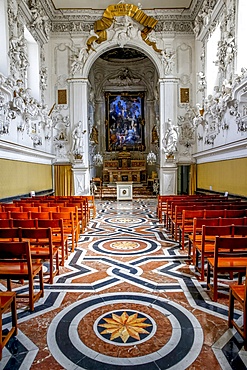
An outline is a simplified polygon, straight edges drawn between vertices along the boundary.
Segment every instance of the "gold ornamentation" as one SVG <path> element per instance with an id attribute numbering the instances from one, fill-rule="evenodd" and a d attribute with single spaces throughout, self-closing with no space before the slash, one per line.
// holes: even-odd
<path id="1" fill-rule="evenodd" d="M 157 49 L 155 42 L 151 42 L 147 37 L 149 33 L 153 30 L 156 25 L 158 21 L 154 18 L 145 14 L 138 6 L 132 4 L 120 3 L 119 4 L 111 5 L 107 7 L 103 14 L 102 18 L 94 23 L 94 31 L 95 35 L 91 36 L 87 41 L 87 51 L 89 52 L 91 49 L 95 51 L 92 45 L 95 41 L 98 45 L 99 44 L 107 40 L 107 34 L 106 29 L 110 28 L 116 16 L 128 16 L 132 18 L 139 23 L 144 26 L 143 30 L 141 32 L 141 37 L 148 45 L 152 46 L 155 51 L 160 52 L 161 50 Z"/>
<path id="2" fill-rule="evenodd" d="M 111 247 L 115 249 L 119 249 L 121 250 L 125 249 L 126 250 L 135 249 L 139 247 L 139 244 L 137 242 L 129 241 L 117 241 L 119 242 L 115 242 L 111 244 Z"/>
<path id="3" fill-rule="evenodd" d="M 112 341 L 117 338 L 120 337 L 125 344 L 128 340 L 130 336 L 131 337 L 137 340 L 140 340 L 140 334 L 149 334 L 149 332 L 144 328 L 152 326 L 144 322 L 148 319 L 144 317 L 138 319 L 138 313 L 134 313 L 134 314 L 129 316 L 126 312 L 123 312 L 121 316 L 113 313 L 111 318 L 103 318 L 107 323 L 98 325 L 105 328 L 101 333 L 101 335 L 107 334 L 111 334 L 110 340 Z"/>

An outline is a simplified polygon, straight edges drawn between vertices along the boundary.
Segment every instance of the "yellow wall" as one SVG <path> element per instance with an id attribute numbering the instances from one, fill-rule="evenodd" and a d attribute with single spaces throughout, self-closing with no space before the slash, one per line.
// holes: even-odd
<path id="1" fill-rule="evenodd" d="M 36 192 L 51 189 L 53 188 L 52 181 L 52 166 L 50 165 L 32 163 L 0 159 L 0 198 L 5 198 L 29 193 L 34 190 Z"/>
<path id="2" fill-rule="evenodd" d="M 231 194 L 243 196 L 247 196 L 247 158 L 242 158 L 238 159 L 206 163 L 197 165 L 197 188 L 205 189 L 206 190 L 210 190 L 210 186 L 212 186 L 212 190 L 218 192 L 223 192 L 227 191 Z"/>

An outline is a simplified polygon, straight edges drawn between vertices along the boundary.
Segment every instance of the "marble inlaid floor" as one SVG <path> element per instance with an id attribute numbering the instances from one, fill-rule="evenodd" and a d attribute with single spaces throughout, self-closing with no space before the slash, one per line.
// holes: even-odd
<path id="1" fill-rule="evenodd" d="M 3 357 L 0 363 L 0 369 L 80 370 L 139 370 L 232 369 L 241 370 L 247 368 L 247 352 L 243 350 L 243 342 L 234 329 L 228 329 L 227 323 L 228 309 L 228 281 L 222 280 L 222 293 L 217 303 L 213 302 L 207 292 L 205 282 L 199 282 L 185 251 L 181 251 L 156 217 L 156 199 L 115 202 L 109 201 L 97 202 L 97 216 L 81 236 L 75 252 L 71 255 L 53 285 L 45 284 L 45 297 L 35 304 L 35 311 L 31 313 L 18 303 L 18 334 L 3 351 Z M 9 328 L 10 318 L 6 314 L 3 321 L 3 328 Z M 241 310 L 237 313 L 241 319 Z M 4 281 L 0 288 L 4 289 Z"/>

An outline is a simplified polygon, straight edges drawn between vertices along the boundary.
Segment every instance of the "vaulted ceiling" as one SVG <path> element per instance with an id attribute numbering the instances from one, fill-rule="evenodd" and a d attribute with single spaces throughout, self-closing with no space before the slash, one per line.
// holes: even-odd
<path id="1" fill-rule="evenodd" d="M 153 1 L 147 0 L 133 0 L 129 1 L 124 2 L 136 5 L 141 6 L 143 10 L 154 9 L 190 9 L 196 1 L 194 0 L 151 0 Z M 92 1 L 84 0 L 52 0 L 53 4 L 56 9 L 90 9 L 101 10 L 105 9 L 110 5 L 119 3 L 119 1 L 114 2 L 109 0 L 90 0 Z M 120 1 L 123 2 L 125 1 Z"/>

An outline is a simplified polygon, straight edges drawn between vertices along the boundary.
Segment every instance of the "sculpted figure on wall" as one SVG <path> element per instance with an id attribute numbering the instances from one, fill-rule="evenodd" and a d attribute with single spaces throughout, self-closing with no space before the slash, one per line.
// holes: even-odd
<path id="1" fill-rule="evenodd" d="M 8 134 L 9 132 L 10 121 L 16 117 L 14 111 L 11 110 L 9 106 L 9 103 L 5 101 L 4 95 L 0 92 L 0 135 L 3 134 Z"/>
<path id="2" fill-rule="evenodd" d="M 173 155 L 178 149 L 177 150 L 178 134 L 178 127 L 174 124 L 172 123 L 171 119 L 168 119 L 167 125 L 167 129 L 164 136 L 163 143 L 164 147 L 163 148 L 165 153 L 169 156 Z"/>
<path id="3" fill-rule="evenodd" d="M 171 74 L 173 71 L 174 66 L 175 52 L 173 51 L 166 50 L 162 50 L 161 53 L 161 60 L 164 70 L 165 75 Z"/>
<path id="4" fill-rule="evenodd" d="M 107 39 L 110 40 L 117 40 L 118 46 L 122 47 L 131 39 L 136 38 L 138 35 L 139 30 L 136 24 L 135 25 L 131 18 L 126 15 L 124 16 L 115 17 L 114 16 L 112 25 L 107 31 Z"/>
<path id="5" fill-rule="evenodd" d="M 82 157 L 83 149 L 83 135 L 84 135 L 86 131 L 82 131 L 82 123 L 80 120 L 76 125 L 72 133 L 73 144 L 72 148 L 72 152 L 76 158 Z"/>
<path id="6" fill-rule="evenodd" d="M 82 71 L 83 66 L 88 56 L 87 48 L 86 47 L 82 47 L 78 53 L 72 56 L 71 72 L 73 76 L 74 75 L 77 73 L 81 73 Z"/>

